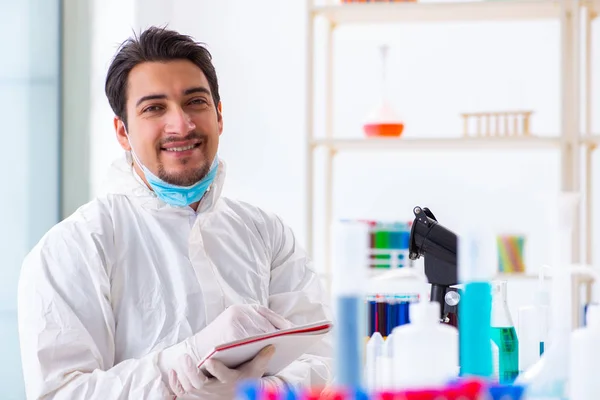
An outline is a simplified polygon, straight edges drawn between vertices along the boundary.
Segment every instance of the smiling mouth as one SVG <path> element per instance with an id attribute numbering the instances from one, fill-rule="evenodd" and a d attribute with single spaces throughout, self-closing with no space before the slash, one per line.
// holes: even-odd
<path id="1" fill-rule="evenodd" d="M 175 147 L 171 147 L 167 148 L 163 147 L 160 149 L 169 152 L 183 152 L 191 150 L 197 148 L 201 146 L 202 142 L 198 143 L 197 143 L 184 146 Z"/>

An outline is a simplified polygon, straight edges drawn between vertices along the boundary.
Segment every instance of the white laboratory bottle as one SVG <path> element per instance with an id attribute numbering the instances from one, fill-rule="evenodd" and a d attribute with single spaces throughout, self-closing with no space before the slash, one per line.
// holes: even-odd
<path id="1" fill-rule="evenodd" d="M 570 400 L 596 400 L 600 395 L 600 379 L 598 375 L 597 366 L 600 359 L 600 306 L 596 305 L 589 305 L 586 316 L 586 327 L 577 329 L 571 334 L 570 349 L 572 361 L 569 368 L 569 382 Z"/>
<path id="2" fill-rule="evenodd" d="M 384 341 L 382 348 L 381 355 L 377 359 L 377 367 L 376 387 L 377 391 L 387 391 L 393 389 L 393 369 L 392 358 L 390 352 L 391 343 L 390 339 L 391 335 L 389 335 Z"/>
<path id="3" fill-rule="evenodd" d="M 458 336 L 458 330 L 451 326 L 440 323 L 440 306 L 438 302 L 421 301 L 410 305 L 411 323 L 398 327 L 393 330 L 394 375 L 397 389 L 414 389 L 426 387 L 440 387 L 457 378 L 459 361 Z"/>
<path id="4" fill-rule="evenodd" d="M 374 332 L 370 339 L 368 341 L 366 347 L 365 377 L 367 390 L 374 391 L 377 389 L 377 378 L 380 372 L 377 367 L 378 360 L 382 355 L 384 340 L 382 336 L 379 332 Z"/>
<path id="5" fill-rule="evenodd" d="M 550 296 L 549 291 L 545 282 L 545 270 L 551 268 L 547 266 L 541 266 L 539 273 L 539 279 L 538 288 L 535 294 L 535 304 L 527 306 L 520 307 L 518 315 L 519 361 L 519 367 L 520 373 L 527 370 L 535 364 L 544 353 L 547 343 L 549 324 L 549 314 Z"/>
<path id="6" fill-rule="evenodd" d="M 537 362 L 518 376 L 515 384 L 526 386 L 526 399 L 549 399 L 556 400 L 565 398 L 566 386 L 568 378 L 568 367 L 570 358 L 569 345 L 571 330 L 571 269 L 567 266 L 553 268 L 551 315 L 549 338 L 551 343 Z"/>
<path id="7" fill-rule="evenodd" d="M 394 378 L 393 361 L 393 333 L 391 333 L 385 338 L 382 353 L 382 362 L 378 371 L 382 378 L 382 383 L 379 389 L 385 391 L 389 390 L 393 390 L 395 386 Z"/>

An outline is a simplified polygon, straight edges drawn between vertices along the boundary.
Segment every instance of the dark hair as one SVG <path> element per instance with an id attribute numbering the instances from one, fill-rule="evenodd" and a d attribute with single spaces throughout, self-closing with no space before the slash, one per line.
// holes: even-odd
<path id="1" fill-rule="evenodd" d="M 127 125 L 126 106 L 128 77 L 131 70 L 137 65 L 144 62 L 162 62 L 182 59 L 191 61 L 202 70 L 208 81 L 215 106 L 219 103 L 220 99 L 218 88 L 218 82 L 215 69 L 212 63 L 212 57 L 209 51 L 200 43 L 194 41 L 191 37 L 166 28 L 150 27 L 137 36 L 128 39 L 121 44 L 117 53 L 113 59 L 108 71 L 105 84 L 105 92 L 113 112 Z"/>

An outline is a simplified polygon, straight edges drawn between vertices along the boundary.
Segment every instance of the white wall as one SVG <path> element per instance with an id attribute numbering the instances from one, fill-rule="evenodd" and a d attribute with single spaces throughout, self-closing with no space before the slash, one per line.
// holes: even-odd
<path id="1" fill-rule="evenodd" d="M 90 117 L 92 113 L 90 90 L 90 77 L 92 46 L 92 16 L 91 3 L 87 1 L 71 0 L 63 0 L 63 107 L 62 152 L 61 156 L 62 166 L 62 193 L 61 216 L 65 217 L 69 215 L 89 199 L 90 155 Z"/>
<path id="2" fill-rule="evenodd" d="M 336 36 L 335 93 L 335 135 L 360 138 L 362 120 L 377 100 L 379 69 L 378 47 L 384 37 L 391 46 L 389 84 L 392 100 L 406 124 L 405 137 L 458 136 L 462 128 L 459 113 L 465 111 L 529 108 L 535 110 L 531 129 L 539 135 L 556 135 L 560 129 L 559 27 L 557 22 L 527 22 L 523 23 L 409 24 L 403 26 L 341 29 Z M 228 178 L 224 194 L 251 202 L 278 213 L 291 225 L 304 243 L 305 169 L 304 140 L 305 126 L 305 0 L 220 1 L 173 0 L 156 9 L 145 7 L 137 10 L 138 22 L 162 24 L 170 17 L 170 27 L 180 30 L 207 44 L 213 55 L 220 81 L 225 125 L 220 152 L 228 163 Z M 336 158 L 335 211 L 337 217 L 409 219 L 414 205 L 429 206 L 444 225 L 450 228 L 461 225 L 467 216 L 499 229 L 523 232 L 528 235 L 527 263 L 531 271 L 547 259 L 549 238 L 543 216 L 544 195 L 558 191 L 559 153 L 554 150 L 524 150 L 513 153 L 504 151 L 341 154 Z M 93 189 L 112 158 L 120 152 L 109 125 L 110 117 L 105 99 L 97 93 L 92 174 Z M 100 49 L 95 76 L 105 72 L 109 58 L 108 43 L 125 37 L 128 30 L 111 24 L 110 36 L 96 39 L 96 46 Z M 530 300 L 529 284 L 521 288 L 513 284 L 514 307 Z M 600 37 L 597 26 L 594 35 L 595 62 L 597 66 Z M 323 101 L 316 103 L 317 115 L 322 123 Z M 317 247 L 315 257 L 318 265 L 322 265 L 322 249 Z M 595 107 L 594 130 L 598 132 L 599 109 Z M 598 78 L 595 83 L 595 94 L 600 93 Z M 598 211 L 594 220 L 596 228 L 600 219 Z M 600 235 L 596 235 L 595 245 L 600 244 Z M 322 206 L 316 213 L 322 218 Z M 322 194 L 322 181 L 317 192 Z"/>
<path id="3" fill-rule="evenodd" d="M 15 400 L 24 398 L 17 328 L 17 286 L 21 265 L 26 254 L 41 237 L 59 219 L 59 155 L 60 101 L 59 50 L 60 46 L 59 1 L 34 0 L 15 2 L 2 0 L 0 4 L 0 38 L 3 56 L 0 66 L 0 108 L 3 114 L 3 139 L 5 150 L 0 158 L 0 169 L 2 173 L 2 186 L 0 200 L 0 253 L 2 257 L 0 264 L 0 353 L 2 357 L 0 368 L 0 391 L 2 399 Z"/>
<path id="4" fill-rule="evenodd" d="M 106 1 L 94 0 L 91 7 L 93 17 L 92 30 L 92 43 L 90 81 L 91 105 L 90 128 L 90 177 L 89 188 L 91 198 L 97 193 L 105 173 L 113 158 L 120 154 L 120 149 L 114 133 L 113 124 L 113 114 L 104 93 L 104 86 L 107 70 L 114 54 L 122 42 L 134 32 L 135 10 L 135 0 L 110 0 Z"/>

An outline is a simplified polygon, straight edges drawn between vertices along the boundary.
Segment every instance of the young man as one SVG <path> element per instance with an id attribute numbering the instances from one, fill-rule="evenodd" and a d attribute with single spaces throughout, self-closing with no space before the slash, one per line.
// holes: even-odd
<path id="1" fill-rule="evenodd" d="M 176 396 L 192 399 L 231 399 L 240 379 L 255 378 L 265 385 L 322 386 L 331 379 L 331 344 L 327 338 L 275 377 L 261 377 L 274 349 L 265 348 L 254 360 L 233 371 L 218 363 L 208 364 L 214 378 L 208 379 L 195 368 L 199 360 L 214 345 L 260 333 L 331 318 L 330 309 L 308 256 L 297 244 L 293 233 L 279 218 L 256 207 L 219 196 L 225 180 L 225 163 L 216 155 L 223 124 L 217 78 L 209 52 L 186 35 L 160 28 L 151 28 L 122 44 L 108 71 L 105 90 L 114 114 L 114 129 L 126 156 L 114 163 L 109 172 L 105 192 L 50 230 L 25 259 L 19 285 L 19 330 L 26 391 L 29 399 L 162 399 Z"/>

